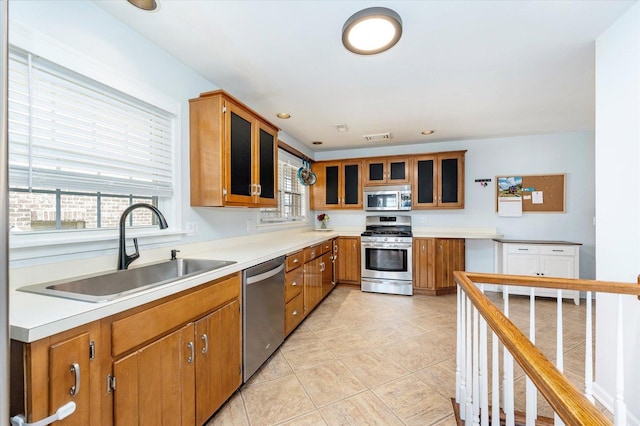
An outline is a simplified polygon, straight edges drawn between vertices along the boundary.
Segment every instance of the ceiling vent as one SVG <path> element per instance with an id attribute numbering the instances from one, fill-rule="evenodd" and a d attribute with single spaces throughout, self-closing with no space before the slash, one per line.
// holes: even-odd
<path id="1" fill-rule="evenodd" d="M 385 133 L 366 135 L 363 136 L 364 139 L 369 142 L 378 141 L 391 140 L 392 136 L 390 132 Z"/>

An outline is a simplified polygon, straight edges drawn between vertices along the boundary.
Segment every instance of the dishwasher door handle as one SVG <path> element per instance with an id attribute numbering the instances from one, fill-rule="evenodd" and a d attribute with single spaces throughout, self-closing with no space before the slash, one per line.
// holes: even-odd
<path id="1" fill-rule="evenodd" d="M 265 280 L 280 273 L 284 268 L 284 263 L 274 269 L 255 276 L 249 277 L 246 278 L 246 284 L 249 285 Z"/>

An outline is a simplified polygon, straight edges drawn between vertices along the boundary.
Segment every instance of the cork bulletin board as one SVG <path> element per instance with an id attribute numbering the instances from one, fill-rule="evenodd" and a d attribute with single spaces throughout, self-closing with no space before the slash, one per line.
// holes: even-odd
<path id="1" fill-rule="evenodd" d="M 549 175 L 521 175 L 522 181 L 522 189 L 521 193 L 522 199 L 522 212 L 532 212 L 565 213 L 566 174 L 551 174 Z M 498 196 L 501 190 L 498 186 L 498 182 L 501 176 L 496 177 L 496 211 L 498 211 Z"/>

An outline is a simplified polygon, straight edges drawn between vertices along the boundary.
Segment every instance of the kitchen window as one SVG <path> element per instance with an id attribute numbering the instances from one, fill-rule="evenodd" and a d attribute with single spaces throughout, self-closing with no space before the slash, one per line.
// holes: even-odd
<path id="1" fill-rule="evenodd" d="M 307 215 L 307 194 L 306 187 L 299 182 L 297 174 L 301 160 L 291 155 L 280 149 L 278 153 L 279 158 L 278 165 L 278 190 L 277 194 L 278 208 L 266 208 L 260 209 L 260 224 L 279 223 L 305 222 Z"/>
<path id="2" fill-rule="evenodd" d="M 176 114 L 146 102 L 24 50 L 12 47 L 9 52 L 8 101 L 9 226 L 13 235 L 21 236 L 42 232 L 57 232 L 87 230 L 116 229 L 121 212 L 132 203 L 145 202 L 158 206 L 163 210 L 173 210 L 174 164 L 174 141 Z M 145 210 L 130 215 L 128 226 L 154 226 L 155 217 Z"/>

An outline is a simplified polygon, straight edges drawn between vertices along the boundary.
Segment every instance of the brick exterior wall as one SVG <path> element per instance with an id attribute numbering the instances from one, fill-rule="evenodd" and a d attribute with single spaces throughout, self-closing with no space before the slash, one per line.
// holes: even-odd
<path id="1" fill-rule="evenodd" d="M 31 231 L 37 230 L 56 229 L 56 194 L 17 192 L 10 191 L 9 196 L 9 227 L 14 230 Z M 73 195 L 62 194 L 60 198 L 62 229 L 94 229 L 98 227 L 97 218 L 97 196 Z M 101 228 L 114 228 L 118 226 L 120 215 L 130 204 L 129 198 L 112 197 L 102 196 L 101 201 Z M 133 225 L 151 225 L 153 218 L 152 213 L 146 209 L 138 209 L 133 212 Z M 134 199 L 133 203 L 141 202 L 149 203 L 149 199 Z"/>

